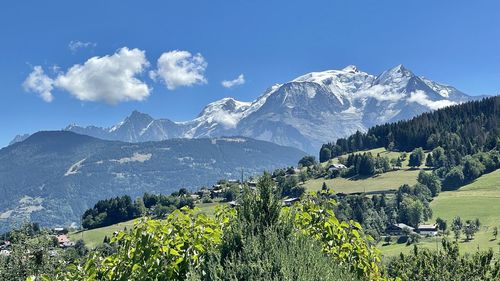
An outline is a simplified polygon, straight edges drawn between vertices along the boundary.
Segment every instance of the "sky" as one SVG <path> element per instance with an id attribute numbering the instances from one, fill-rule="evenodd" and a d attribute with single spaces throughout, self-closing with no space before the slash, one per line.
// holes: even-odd
<path id="1" fill-rule="evenodd" d="M 207 103 L 226 97 L 233 97 L 239 100 L 252 101 L 273 84 L 286 82 L 308 72 L 343 68 L 348 65 L 355 65 L 363 71 L 376 75 L 398 64 L 404 65 L 415 73 L 455 87 L 469 95 L 500 94 L 500 1 L 403 1 L 397 0 L 289 1 L 205 1 L 117 1 L 113 0 L 61 1 L 30 1 L 19 0 L 0 2 L 0 147 L 5 146 L 17 134 L 62 129 L 69 124 L 110 126 L 122 120 L 135 109 L 155 117 L 181 121 L 194 118 Z"/>

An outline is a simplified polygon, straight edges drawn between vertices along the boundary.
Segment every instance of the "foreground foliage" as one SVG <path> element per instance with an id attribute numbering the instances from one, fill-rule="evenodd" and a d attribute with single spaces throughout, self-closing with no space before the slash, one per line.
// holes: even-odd
<path id="1" fill-rule="evenodd" d="M 380 258 L 377 250 L 365 242 L 359 223 L 339 221 L 331 210 L 334 201 L 322 201 L 317 197 L 308 197 L 301 203 L 289 208 L 282 206 L 270 175 L 266 174 L 258 182 L 258 193 L 247 189 L 240 204 L 236 209 L 221 209 L 214 219 L 185 208 L 173 212 L 163 221 L 144 219 L 127 233 L 121 232 L 112 239 L 111 243 L 116 246 L 117 252 L 107 257 L 96 254 L 90 256 L 82 266 L 72 265 L 56 277 L 61 280 L 183 280 L 187 278 L 194 280 L 353 280 L 359 278 L 367 280 L 381 280 Z"/>

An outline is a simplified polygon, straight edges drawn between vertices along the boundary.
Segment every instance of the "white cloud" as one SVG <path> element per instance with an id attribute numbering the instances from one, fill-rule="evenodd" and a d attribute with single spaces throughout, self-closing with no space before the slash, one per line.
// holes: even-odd
<path id="1" fill-rule="evenodd" d="M 112 104 L 117 104 L 118 102 L 134 100 L 141 101 L 149 96 L 151 89 L 143 81 L 139 80 L 136 76 L 144 71 L 149 65 L 144 51 L 137 49 L 130 49 L 123 47 L 112 55 L 108 55 L 101 57 L 93 57 L 87 60 L 83 65 L 77 64 L 73 66 L 65 73 L 59 75 L 55 80 L 54 85 L 65 90 L 78 99 L 84 101 L 103 101 Z"/>
<path id="2" fill-rule="evenodd" d="M 49 77 L 45 73 L 41 66 L 34 66 L 33 70 L 25 80 L 23 84 L 24 91 L 33 92 L 39 94 L 42 99 L 46 102 L 51 102 L 54 98 L 52 94 L 53 87 L 54 81 Z"/>
<path id="3" fill-rule="evenodd" d="M 245 79 L 243 74 L 240 74 L 236 79 L 230 80 L 225 80 L 221 82 L 222 86 L 226 88 L 231 88 L 235 86 L 244 84 L 245 83 Z"/>
<path id="4" fill-rule="evenodd" d="M 166 85 L 169 90 L 173 90 L 178 87 L 185 86 L 191 86 L 197 84 L 203 84 L 207 83 L 204 73 L 207 66 L 207 63 L 201 54 L 192 55 L 190 52 L 186 51 L 175 50 L 175 51 L 166 52 L 161 55 L 157 62 L 157 69 L 154 71 L 150 71 L 150 77 L 154 80 L 160 78 Z"/>
<path id="5" fill-rule="evenodd" d="M 68 43 L 68 48 L 70 49 L 72 53 L 76 53 L 79 49 L 88 48 L 92 48 L 97 46 L 97 43 L 91 42 L 84 42 L 76 40 L 77 41 L 70 41 L 69 45 Z"/>
<path id="6" fill-rule="evenodd" d="M 423 91 L 419 90 L 416 91 L 411 93 L 410 96 L 407 100 L 410 102 L 414 102 L 428 107 L 433 110 L 435 110 L 443 107 L 450 106 L 455 104 L 457 103 L 449 100 L 442 99 L 444 100 L 433 101 L 429 99 L 427 95 Z"/>
<path id="7" fill-rule="evenodd" d="M 238 114 L 232 114 L 223 110 L 220 111 L 216 112 L 213 115 L 213 121 L 214 121 L 221 124 L 222 125 L 226 128 L 235 128 L 240 120 L 242 115 Z"/>
<path id="8" fill-rule="evenodd" d="M 358 95 L 360 97 L 369 97 L 374 98 L 379 101 L 390 101 L 394 102 L 400 100 L 404 98 L 404 94 L 395 92 L 393 92 L 391 87 L 386 85 L 375 85 L 367 89 L 360 91 Z"/>

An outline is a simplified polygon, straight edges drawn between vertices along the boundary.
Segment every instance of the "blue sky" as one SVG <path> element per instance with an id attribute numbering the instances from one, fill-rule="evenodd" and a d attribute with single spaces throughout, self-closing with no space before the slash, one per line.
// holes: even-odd
<path id="1" fill-rule="evenodd" d="M 60 129 L 71 123 L 109 126 L 119 121 L 136 109 L 158 118 L 163 117 L 178 121 L 194 118 L 208 102 L 229 96 L 246 101 L 252 100 L 273 84 L 287 81 L 307 72 L 342 68 L 353 63 L 362 70 L 374 74 L 401 63 L 415 73 L 456 87 L 470 95 L 500 93 L 500 1 L 237 1 L 79 1 L 19 1 L 0 2 L 0 148 L 18 133 L 32 133 L 39 130 Z M 22 84 L 38 65 L 52 86 L 49 97 L 25 91 Z M 157 68 L 157 61 L 163 54 L 167 54 L 163 66 L 168 67 L 172 60 L 183 58 L 189 69 L 188 76 L 175 76 Z M 120 79 L 107 83 L 107 75 L 117 75 L 112 63 L 124 63 L 121 75 L 127 76 L 127 69 L 133 72 L 123 81 L 127 87 L 117 83 Z M 80 90 L 95 80 L 109 91 L 99 97 Z M 222 87 L 221 81 L 236 79 L 242 73 L 246 83 L 229 88 Z M 101 77 L 92 77 L 93 69 L 103 70 Z M 85 82 L 79 80 L 79 73 L 90 75 Z M 85 64 L 90 57 L 99 57 L 94 63 Z M 68 70 L 75 65 L 79 65 L 71 75 Z M 112 89 L 120 89 L 121 93 L 112 93 Z M 129 55 L 131 60 L 122 62 Z M 73 51 L 69 46 L 73 40 Z"/>

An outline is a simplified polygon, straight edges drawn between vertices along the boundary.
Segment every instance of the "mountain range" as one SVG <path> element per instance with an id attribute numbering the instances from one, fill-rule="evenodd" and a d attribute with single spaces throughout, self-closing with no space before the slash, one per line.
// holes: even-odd
<path id="1" fill-rule="evenodd" d="M 271 142 L 300 149 L 314 155 L 318 153 L 320 145 L 359 131 L 363 132 L 372 126 L 411 118 L 424 112 L 479 98 L 475 96 L 470 96 L 453 87 L 438 83 L 424 77 L 419 77 L 401 64 L 377 76 L 363 72 L 353 65 L 340 70 L 331 70 L 309 73 L 282 84 L 277 84 L 269 88 L 253 102 L 243 102 L 228 97 L 211 103 L 204 107 L 200 114 L 192 120 L 181 122 L 175 122 L 168 119 L 155 119 L 146 114 L 135 111 L 123 121 L 108 128 L 89 126 L 70 125 L 65 130 L 108 140 L 115 140 L 130 142 L 158 141 L 175 138 L 195 138 L 229 136 L 243 136 Z"/>
<path id="2" fill-rule="evenodd" d="M 40 223 L 46 226 L 62 225 L 66 226 L 73 222 L 78 222 L 84 210 L 93 206 L 98 200 L 127 194 L 134 198 L 146 192 L 169 194 L 182 187 L 193 189 L 212 184 L 221 179 L 239 179 L 243 168 L 245 179 L 249 176 L 296 164 L 305 153 L 297 149 L 278 145 L 268 142 L 242 137 L 230 137 L 187 139 L 174 139 L 156 142 L 128 143 L 117 141 L 109 141 L 65 131 L 50 131 L 35 133 L 23 141 L 11 145 L 0 150 L 0 229 L 0 233 L 26 220 Z"/>

